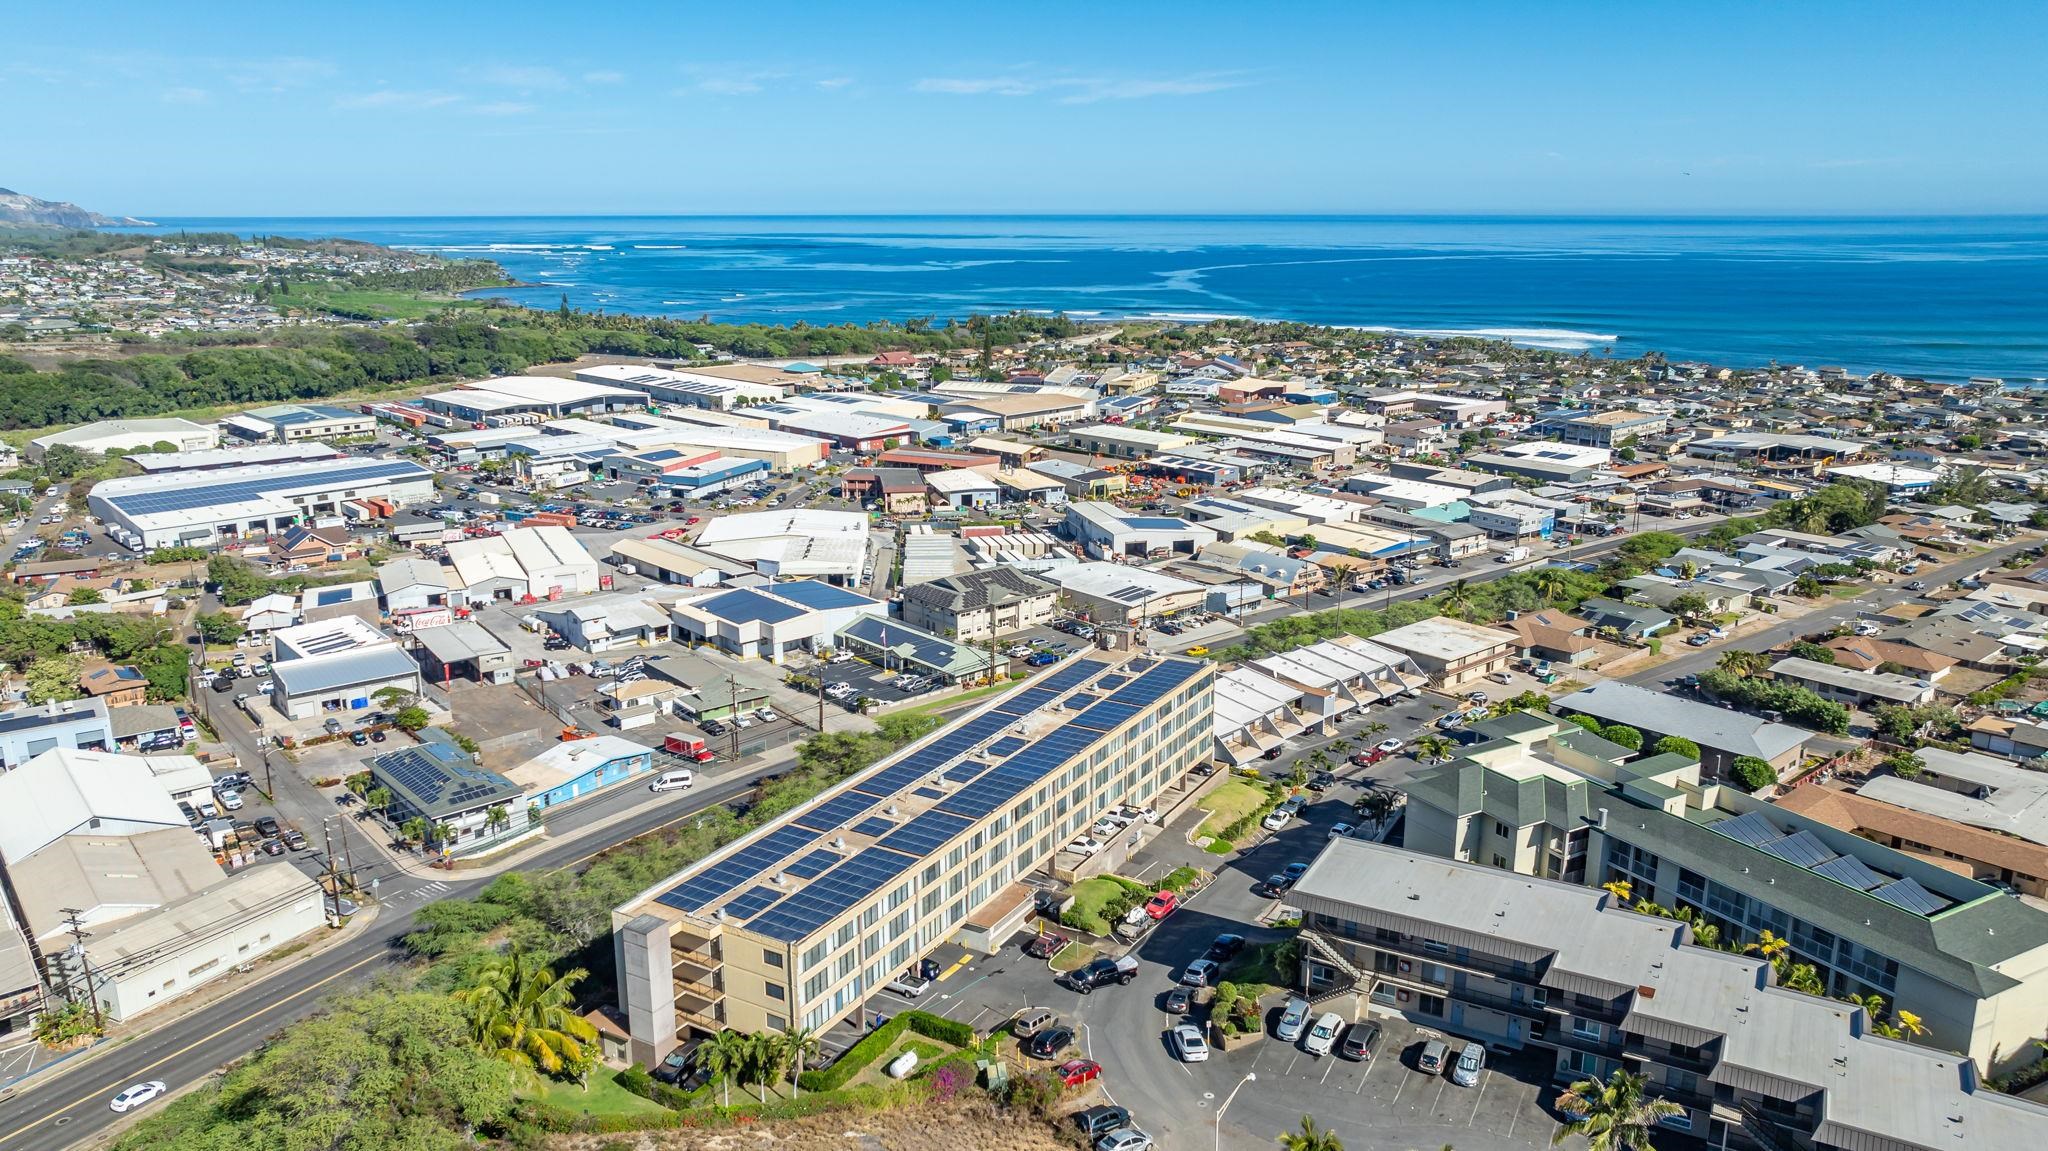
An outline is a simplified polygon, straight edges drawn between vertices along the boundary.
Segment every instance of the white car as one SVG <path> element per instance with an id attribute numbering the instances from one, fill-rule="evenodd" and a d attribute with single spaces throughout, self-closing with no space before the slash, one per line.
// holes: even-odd
<path id="1" fill-rule="evenodd" d="M 237 811 L 243 809 L 244 803 L 238 792 L 231 790 L 223 790 L 218 793 L 220 806 L 229 811 Z"/>
<path id="2" fill-rule="evenodd" d="M 1356 827 L 1352 824 L 1340 822 L 1332 827 L 1328 834 L 1328 838 L 1333 839 L 1350 837 L 1355 833 Z"/>
<path id="3" fill-rule="evenodd" d="M 761 707 L 756 710 L 755 714 L 758 719 L 765 723 L 773 723 L 777 718 L 776 714 L 770 707 Z"/>
<path id="4" fill-rule="evenodd" d="M 1096 1151 L 1150 1151 L 1153 1145 L 1152 1138 L 1141 1130 L 1134 1127 L 1125 1127 L 1110 1132 L 1098 1138 L 1094 1144 Z"/>
<path id="5" fill-rule="evenodd" d="M 1122 830 L 1124 826 L 1106 818 L 1089 827 L 1088 833 L 1091 837 L 1106 839 L 1113 837 Z"/>
<path id="6" fill-rule="evenodd" d="M 1262 820 L 1261 825 L 1266 831 L 1278 831 L 1284 828 L 1292 817 L 1291 813 L 1285 807 L 1274 810 Z"/>
<path id="7" fill-rule="evenodd" d="M 1083 856 L 1091 856 L 1101 850 L 1103 845 L 1100 841 L 1086 836 L 1082 836 L 1073 841 L 1067 846 L 1067 850 Z"/>
<path id="8" fill-rule="evenodd" d="M 1302 1041 L 1304 1050 L 1312 1056 L 1319 1057 L 1330 1053 L 1343 1029 L 1344 1025 L 1342 1018 L 1334 1012 L 1327 1012 L 1320 1017 Z"/>
<path id="9" fill-rule="evenodd" d="M 1389 738 L 1381 741 L 1376 745 L 1376 749 L 1383 753 L 1391 755 L 1402 750 L 1405 745 L 1403 740 L 1396 738 Z"/>
<path id="10" fill-rule="evenodd" d="M 1200 1030 L 1195 1026 L 1183 1024 L 1174 1028 L 1171 1034 L 1172 1041 L 1176 1054 L 1180 1060 L 1186 1063 L 1203 1062 L 1208 1059 L 1209 1050 Z"/>
<path id="11" fill-rule="evenodd" d="M 1852 629 L 1853 633 L 1860 637 L 1872 637 L 1880 635 L 1883 630 L 1877 625 L 1866 620 L 1855 624 Z"/>
<path id="12" fill-rule="evenodd" d="M 150 1102 L 164 1094 L 167 1089 L 163 1081 L 149 1081 L 131 1086 L 115 1096 L 110 1102 L 111 1111 L 122 1113 Z"/>

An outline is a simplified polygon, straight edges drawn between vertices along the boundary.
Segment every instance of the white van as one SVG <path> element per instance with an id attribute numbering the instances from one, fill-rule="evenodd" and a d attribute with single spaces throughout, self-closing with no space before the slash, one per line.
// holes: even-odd
<path id="1" fill-rule="evenodd" d="M 674 770 L 661 773 L 649 785 L 649 790 L 656 793 L 690 788 L 693 784 L 693 772 L 686 770 Z"/>

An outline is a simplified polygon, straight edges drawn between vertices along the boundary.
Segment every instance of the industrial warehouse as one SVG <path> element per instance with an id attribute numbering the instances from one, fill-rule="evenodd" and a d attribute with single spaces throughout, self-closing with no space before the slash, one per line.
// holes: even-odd
<path id="1" fill-rule="evenodd" d="M 119 477 L 96 484 L 89 497 L 90 508 L 108 524 L 111 533 L 134 548 L 152 548 L 193 544 L 208 545 L 243 534 L 282 531 L 313 515 L 348 515 L 350 503 L 362 503 L 361 519 L 376 515 L 364 501 L 381 500 L 394 508 L 433 500 L 435 473 L 413 461 L 340 459 L 307 463 L 257 465 L 156 476 Z"/>

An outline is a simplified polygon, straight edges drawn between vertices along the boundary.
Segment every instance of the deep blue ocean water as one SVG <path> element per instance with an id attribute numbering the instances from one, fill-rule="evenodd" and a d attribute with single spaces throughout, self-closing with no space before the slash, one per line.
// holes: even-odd
<path id="1" fill-rule="evenodd" d="M 828 324 L 1019 309 L 1065 312 L 1078 318 L 1248 316 L 1428 333 L 1479 333 L 1563 350 L 1600 349 L 1744 366 L 1778 362 L 1956 378 L 1997 375 L 2016 383 L 2048 377 L 2048 217 L 1852 219 L 1737 218 L 816 216 L 810 217 L 543 217 L 171 219 L 152 233 L 186 228 L 313 237 L 340 236 L 458 256 L 491 257 L 531 287 L 490 293 L 548 308 L 565 294 L 574 307 L 743 322 Z"/>

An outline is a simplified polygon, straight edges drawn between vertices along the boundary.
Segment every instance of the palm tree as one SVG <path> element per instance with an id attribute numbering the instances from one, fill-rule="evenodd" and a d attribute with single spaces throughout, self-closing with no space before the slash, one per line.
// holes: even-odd
<path id="1" fill-rule="evenodd" d="M 1416 742 L 1415 747 L 1418 757 L 1433 762 L 1449 759 L 1455 747 L 1446 737 L 1433 733 L 1419 738 Z"/>
<path id="2" fill-rule="evenodd" d="M 1554 567 L 1545 567 L 1537 570 L 1530 579 L 1533 590 L 1547 603 L 1555 603 L 1568 594 L 1569 586 L 1562 570 Z"/>
<path id="3" fill-rule="evenodd" d="M 371 789 L 364 797 L 365 802 L 370 806 L 378 811 L 381 818 L 388 818 L 388 809 L 395 796 L 387 787 L 378 786 Z"/>
<path id="4" fill-rule="evenodd" d="M 402 837 L 411 842 L 419 842 L 424 841 L 431 826 L 426 819 L 420 816 L 415 816 L 406 820 L 399 829 Z"/>
<path id="5" fill-rule="evenodd" d="M 1722 671 L 1737 675 L 1750 675 L 1764 670 L 1772 661 L 1766 653 L 1737 649 L 1731 649 L 1724 652 L 1717 662 L 1717 668 Z"/>
<path id="6" fill-rule="evenodd" d="M 494 835 L 510 825 L 511 819 L 508 808 L 501 803 L 488 808 L 485 815 L 485 829 L 487 835 Z"/>
<path id="7" fill-rule="evenodd" d="M 474 1041 L 483 1052 L 519 1068 L 553 1074 L 583 1062 L 585 1045 L 597 1042 L 597 1029 L 574 1010 L 573 986 L 588 974 L 577 968 L 558 975 L 548 967 L 530 961 L 516 948 L 487 962 L 472 985 L 454 992 L 454 997 L 468 1008 Z"/>
<path id="8" fill-rule="evenodd" d="M 781 1080 L 789 1070 L 793 1057 L 785 1035 L 765 1032 L 753 1036 L 754 1052 L 753 1062 L 760 1101 L 765 1103 L 766 1090 L 769 1083 Z"/>
<path id="9" fill-rule="evenodd" d="M 1625 904 L 1632 902 L 1633 888 L 1631 881 L 1623 879 L 1609 881 L 1601 886 L 1619 902 Z"/>
<path id="10" fill-rule="evenodd" d="M 783 1040 L 794 1063 L 794 1074 L 792 1078 L 795 1096 L 800 1097 L 800 1078 L 807 1060 L 817 1057 L 821 1050 L 821 1038 L 813 1028 L 798 1026 L 784 1034 Z"/>
<path id="11" fill-rule="evenodd" d="M 720 1032 L 702 1046 L 700 1059 L 706 1071 L 720 1081 L 724 1106 L 730 1108 L 730 1083 L 745 1071 L 752 1043 L 749 1037 L 729 1029 Z"/>
<path id="12" fill-rule="evenodd" d="M 1389 729 L 1389 725 L 1384 722 L 1376 720 L 1366 725 L 1364 732 L 1367 737 L 1382 735 Z"/>
<path id="13" fill-rule="evenodd" d="M 1343 1144 L 1337 1135 L 1329 1129 L 1318 1126 L 1312 1117 L 1303 1115 L 1298 1132 L 1282 1132 L 1277 1138 L 1284 1151 L 1343 1151 Z"/>
<path id="14" fill-rule="evenodd" d="M 1455 581 L 1441 596 L 1441 606 L 1445 614 L 1458 615 L 1472 606 L 1473 600 L 1467 580 L 1462 578 Z"/>
<path id="15" fill-rule="evenodd" d="M 1574 1117 L 1561 1124 L 1551 1139 L 1554 1147 L 1575 1134 L 1586 1138 L 1589 1151 L 1653 1151 L 1650 1132 L 1662 1119 L 1684 1113 L 1682 1107 L 1669 1101 L 1647 1097 L 1644 1092 L 1648 1078 L 1617 1069 L 1604 1084 L 1594 1078 L 1576 1082 L 1557 1099 L 1557 1109 Z"/>

